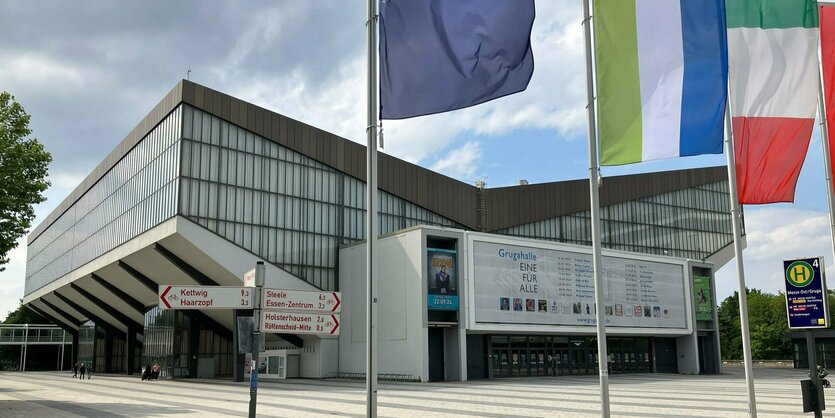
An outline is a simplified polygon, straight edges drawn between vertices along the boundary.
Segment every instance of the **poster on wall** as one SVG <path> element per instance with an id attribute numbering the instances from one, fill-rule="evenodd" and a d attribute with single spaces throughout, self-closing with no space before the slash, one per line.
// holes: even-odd
<path id="1" fill-rule="evenodd" d="M 493 242 L 473 241 L 473 255 L 475 322 L 482 323 L 548 325 L 595 325 L 597 308 L 594 297 L 594 283 L 591 254 L 577 251 L 525 247 Z M 604 310 L 607 326 L 650 328 L 687 328 L 684 286 L 685 270 L 683 265 L 621 256 L 604 255 L 603 260 L 605 306 L 598 308 Z"/>
<path id="2" fill-rule="evenodd" d="M 696 319 L 703 321 L 713 321 L 713 306 L 711 286 L 710 281 L 710 277 L 694 275 L 693 277 L 694 289 L 694 301 L 696 313 Z"/>
<path id="3" fill-rule="evenodd" d="M 457 310 L 459 305 L 458 296 L 458 281 L 456 265 L 456 252 L 453 250 L 437 249 L 427 249 L 428 269 L 428 275 L 427 279 L 428 291 L 428 309 L 433 310 Z"/>

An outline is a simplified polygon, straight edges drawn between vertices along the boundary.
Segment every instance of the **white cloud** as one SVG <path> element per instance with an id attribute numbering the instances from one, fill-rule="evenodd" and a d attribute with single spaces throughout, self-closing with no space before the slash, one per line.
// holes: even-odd
<path id="1" fill-rule="evenodd" d="M 437 161 L 431 167 L 432 170 L 445 174 L 452 177 L 463 178 L 472 180 L 475 174 L 482 156 L 482 145 L 477 142 L 471 141 L 466 143 L 460 148 L 452 150 Z"/>
<path id="2" fill-rule="evenodd" d="M 17 241 L 18 245 L 15 249 L 11 250 L 8 255 L 10 262 L 4 266 L 5 270 L 0 273 L 0 321 L 4 320 L 8 313 L 16 309 L 19 305 L 19 300 L 23 297 L 26 260 L 26 247 L 25 236 Z"/>
<path id="3" fill-rule="evenodd" d="M 823 256 L 827 265 L 825 273 L 831 277 L 835 272 L 832 257 L 833 253 L 829 228 L 829 218 L 826 212 L 801 209 L 791 206 L 745 207 L 745 221 L 748 247 L 743 251 L 746 286 L 774 293 L 784 290 L 783 279 L 783 260 Z M 734 259 L 716 273 L 717 295 L 719 302 L 738 289 L 737 281 L 736 264 Z"/>
<path id="4" fill-rule="evenodd" d="M 0 54 L 0 62 L 4 63 L 0 68 L 0 79 L 8 86 L 15 86 L 20 89 L 31 90 L 43 92 L 51 91 L 67 94 L 89 87 L 93 82 L 99 82 L 107 75 L 96 68 L 62 60 L 54 56 L 33 52 L 28 52 L 23 54 Z"/>
<path id="5" fill-rule="evenodd" d="M 85 174 L 77 172 L 58 171 L 51 174 L 50 173 L 49 180 L 51 184 L 50 194 L 57 194 L 54 192 L 60 192 L 67 191 L 63 197 L 66 197 L 67 194 L 81 183 L 86 176 Z M 59 190 L 52 190 L 57 189 Z"/>

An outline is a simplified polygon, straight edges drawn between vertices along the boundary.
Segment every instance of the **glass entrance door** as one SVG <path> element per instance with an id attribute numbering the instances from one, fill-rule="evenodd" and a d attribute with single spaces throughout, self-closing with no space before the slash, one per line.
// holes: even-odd
<path id="1" fill-rule="evenodd" d="M 589 353 L 582 345 L 569 348 L 569 369 L 568 367 L 569 374 L 576 375 L 583 375 L 588 374 L 588 357 Z"/>

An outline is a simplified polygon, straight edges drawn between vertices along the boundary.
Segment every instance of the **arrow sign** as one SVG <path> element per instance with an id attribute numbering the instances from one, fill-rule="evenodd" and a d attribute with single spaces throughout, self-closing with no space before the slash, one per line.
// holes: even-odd
<path id="1" fill-rule="evenodd" d="M 264 312 L 262 316 L 262 331 L 268 333 L 316 334 L 317 335 L 339 335 L 340 322 L 339 321 L 339 315 L 333 314 L 316 314 L 289 312 Z"/>
<path id="2" fill-rule="evenodd" d="M 160 309 L 252 309 L 254 289 L 249 287 L 199 286 L 184 286 L 160 285 L 159 304 Z"/>
<path id="3" fill-rule="evenodd" d="M 263 293 L 264 297 L 262 307 L 265 310 L 275 310 L 301 312 L 310 312 L 341 313 L 341 292 L 300 291 L 298 290 L 276 289 L 265 288 Z"/>

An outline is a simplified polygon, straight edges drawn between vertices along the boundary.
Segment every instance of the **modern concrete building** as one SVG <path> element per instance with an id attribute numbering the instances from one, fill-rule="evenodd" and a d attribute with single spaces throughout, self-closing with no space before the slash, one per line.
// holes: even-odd
<path id="1" fill-rule="evenodd" d="M 266 261 L 268 286 L 291 289 L 346 291 L 357 285 L 358 275 L 344 271 L 343 261 L 364 238 L 365 148 L 354 142 L 183 79 L 29 236 L 24 303 L 74 334 L 76 357 L 94 363 L 97 371 L 133 373 L 150 361 L 160 362 L 166 376 L 243 376 L 244 355 L 237 352 L 235 318 L 248 312 L 160 310 L 157 306 L 159 284 L 241 285 L 243 275 L 259 260 Z M 424 259 L 429 249 L 454 251 L 470 271 L 461 271 L 462 282 L 477 283 L 478 262 L 464 256 L 473 239 L 501 243 L 501 236 L 516 237 L 515 245 L 546 251 L 575 251 L 590 243 L 588 181 L 582 180 L 492 188 L 470 185 L 381 153 L 379 161 L 380 233 L 423 237 L 407 256 Z M 686 307 L 693 305 L 694 275 L 709 278 L 701 289 L 712 293 L 712 272 L 732 258 L 728 187 L 725 167 L 709 168 L 606 178 L 601 189 L 603 245 L 624 257 L 681 266 L 680 285 Z M 428 372 L 429 362 L 410 378 L 421 379 L 481 377 L 540 374 L 539 357 L 559 358 L 567 372 L 586 373 L 593 369 L 591 326 L 533 327 L 498 318 L 494 327 L 479 321 L 475 306 L 467 318 L 468 303 L 463 295 L 457 311 L 433 309 L 421 300 L 422 320 L 413 331 L 422 333 L 426 350 L 437 349 L 437 335 L 458 326 L 458 337 L 444 339 L 441 348 L 458 353 L 459 364 L 481 356 L 482 361 L 441 368 L 446 373 Z M 675 331 L 654 332 L 652 326 L 613 335 L 610 345 L 623 372 L 672 370 L 670 357 L 701 355 L 702 367 L 676 365 L 681 372 L 716 371 L 718 354 L 715 320 L 700 320 L 684 310 Z M 266 347 L 280 358 L 283 376 L 329 377 L 356 372 L 356 361 L 346 359 L 348 327 L 339 339 L 287 334 L 269 336 Z M 422 298 L 430 281 L 425 268 L 418 272 Z M 487 356 L 499 355 L 499 367 L 488 366 Z M 503 369 L 502 349 L 511 363 Z"/>

